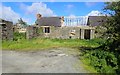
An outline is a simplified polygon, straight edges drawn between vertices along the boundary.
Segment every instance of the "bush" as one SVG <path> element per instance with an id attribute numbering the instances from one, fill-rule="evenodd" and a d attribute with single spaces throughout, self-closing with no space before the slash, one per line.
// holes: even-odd
<path id="1" fill-rule="evenodd" d="M 87 51 L 87 53 L 83 56 L 91 61 L 90 62 L 89 64 L 95 68 L 98 72 L 103 73 L 116 73 L 116 71 L 118 68 L 117 59 L 114 54 L 114 53 L 101 50 L 95 50 L 91 51 Z"/>
<path id="2" fill-rule="evenodd" d="M 27 38 L 26 37 L 26 33 L 24 33 L 14 32 L 14 36 L 13 40 L 16 41 L 23 39 Z"/>

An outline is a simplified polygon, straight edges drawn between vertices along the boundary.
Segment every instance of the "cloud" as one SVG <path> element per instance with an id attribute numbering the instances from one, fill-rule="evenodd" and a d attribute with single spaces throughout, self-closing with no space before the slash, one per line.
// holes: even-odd
<path id="1" fill-rule="evenodd" d="M 11 21 L 15 23 L 19 21 L 18 20 L 20 17 L 20 15 L 14 11 L 13 11 L 11 7 L 9 7 L 3 6 L 2 4 L 0 5 L 2 8 L 0 11 L 0 18 L 10 21 Z"/>
<path id="2" fill-rule="evenodd" d="M 56 2 L 56 0 L 48 0 L 51 2 Z"/>
<path id="3" fill-rule="evenodd" d="M 1 13 L 0 17 L 1 19 L 2 15 L 2 3 L 0 3 L 0 15 Z"/>
<path id="4" fill-rule="evenodd" d="M 52 2 L 50 1 L 59 2 L 118 2 L 120 0 L 3 0 L 0 2 Z"/>
<path id="5" fill-rule="evenodd" d="M 32 5 L 31 6 L 23 5 L 25 10 L 26 10 L 26 13 L 29 14 L 34 14 L 34 15 L 38 13 L 42 14 L 44 16 L 56 16 L 53 11 L 49 8 L 47 6 L 45 3 L 40 2 L 38 3 L 32 3 Z"/>
<path id="6" fill-rule="evenodd" d="M 91 7 L 95 5 L 97 3 L 95 2 L 85 2 L 85 4 L 87 7 Z"/>
<path id="7" fill-rule="evenodd" d="M 12 21 L 14 24 L 18 22 L 18 19 L 22 18 L 25 22 L 30 22 L 31 20 L 30 19 L 25 17 L 21 17 L 21 15 L 20 14 L 15 12 L 11 7 L 3 6 L 5 5 L 0 4 L 0 8 L 1 6 L 0 11 L 0 18 L 8 21 Z M 5 12 L 6 11 L 8 12 Z"/>
<path id="8" fill-rule="evenodd" d="M 92 11 L 85 16 L 104 16 L 106 15 L 97 10 L 94 10 Z"/>
<path id="9" fill-rule="evenodd" d="M 72 18 L 76 18 L 78 16 L 76 16 L 72 14 L 71 13 L 68 17 Z"/>
<path id="10" fill-rule="evenodd" d="M 21 6 L 19 6 L 22 11 L 26 11 L 26 7 L 28 6 L 23 3 L 21 1 L 19 5 Z"/>
<path id="11" fill-rule="evenodd" d="M 71 4 L 67 4 L 69 5 L 66 5 L 68 9 L 70 9 L 74 7 L 75 6 Z"/>
<path id="12" fill-rule="evenodd" d="M 72 4 L 71 4 L 64 5 L 65 9 L 64 10 L 66 13 L 71 14 L 74 12 L 74 7 L 76 7 Z"/>
<path id="13" fill-rule="evenodd" d="M 53 11 L 49 8 L 48 9 L 47 5 L 41 2 L 39 3 L 31 3 L 33 4 L 29 6 L 24 4 L 25 3 L 21 3 L 20 5 L 20 9 L 23 10 L 24 13 L 21 14 L 23 15 L 22 17 L 20 13 L 17 13 L 10 7 L 5 6 L 1 4 L 0 5 L 1 9 L 0 7 L 0 18 L 10 21 L 15 22 L 13 23 L 17 23 L 19 18 L 21 18 L 26 22 L 29 24 L 33 24 L 34 22 L 33 18 L 31 17 L 34 16 L 38 13 L 42 14 L 44 16 L 56 16 Z M 5 12 L 6 11 L 8 12 Z"/>

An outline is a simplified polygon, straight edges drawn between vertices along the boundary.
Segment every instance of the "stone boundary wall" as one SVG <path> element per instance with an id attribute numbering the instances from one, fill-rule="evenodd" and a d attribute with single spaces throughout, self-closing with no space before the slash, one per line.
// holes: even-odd
<path id="1" fill-rule="evenodd" d="M 38 37 L 38 32 L 37 32 L 39 27 L 33 26 L 28 26 L 26 32 L 26 38 L 29 39 L 35 38 Z"/>

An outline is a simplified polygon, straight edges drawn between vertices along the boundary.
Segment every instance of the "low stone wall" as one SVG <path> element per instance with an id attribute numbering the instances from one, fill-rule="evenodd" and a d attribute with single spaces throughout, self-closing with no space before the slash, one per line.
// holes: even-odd
<path id="1" fill-rule="evenodd" d="M 28 26 L 26 32 L 26 37 L 27 39 L 31 39 L 37 37 L 38 37 L 38 33 L 37 30 L 38 32 L 38 27 L 34 26 Z"/>

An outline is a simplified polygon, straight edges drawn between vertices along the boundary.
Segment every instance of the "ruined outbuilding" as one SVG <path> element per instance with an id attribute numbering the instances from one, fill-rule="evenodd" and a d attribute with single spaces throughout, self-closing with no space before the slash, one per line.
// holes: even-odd
<path id="1" fill-rule="evenodd" d="M 38 31 L 39 27 L 33 26 L 28 26 L 27 29 L 26 34 L 27 32 L 26 37 L 27 39 L 31 39 L 39 36 L 39 35 Z"/>
<path id="2" fill-rule="evenodd" d="M 1 19 L 0 20 L 0 30 L 1 36 L 0 34 L 0 39 L 5 40 L 13 40 L 13 23 L 12 22 Z"/>

